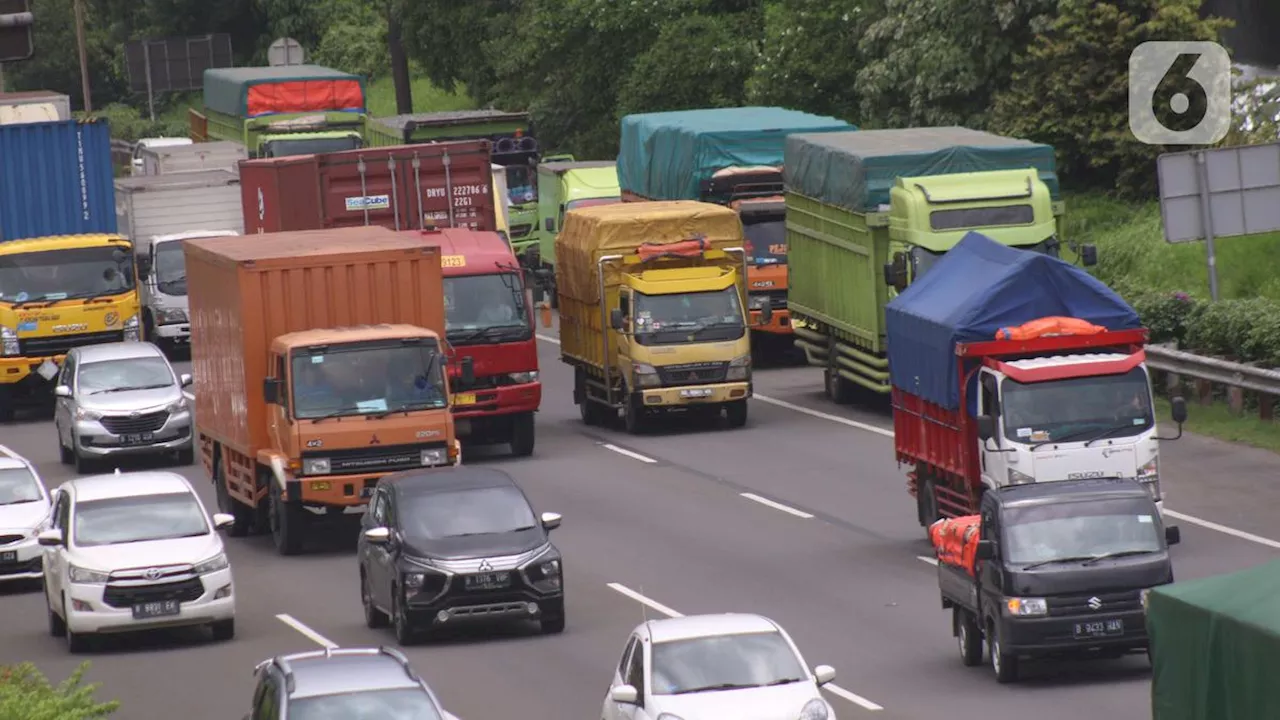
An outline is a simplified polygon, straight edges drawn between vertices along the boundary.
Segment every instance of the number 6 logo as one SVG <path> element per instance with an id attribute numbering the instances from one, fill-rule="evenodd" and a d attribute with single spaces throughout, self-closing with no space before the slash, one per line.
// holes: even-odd
<path id="1" fill-rule="evenodd" d="M 1129 127 L 1136 139 L 1143 143 L 1155 145 L 1211 145 L 1221 140 L 1229 131 L 1231 112 L 1230 59 L 1225 49 L 1216 43 L 1201 41 L 1154 41 L 1140 44 L 1129 58 Z"/>

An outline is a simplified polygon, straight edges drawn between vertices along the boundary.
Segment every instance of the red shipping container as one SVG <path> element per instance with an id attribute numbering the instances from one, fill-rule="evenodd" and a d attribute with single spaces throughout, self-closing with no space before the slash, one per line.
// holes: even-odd
<path id="1" fill-rule="evenodd" d="M 382 147 L 322 154 L 240 161 L 239 167 L 246 234 L 378 225 L 395 230 L 413 230 L 425 227 L 461 227 L 485 231 L 496 231 L 489 141 L 456 142 Z"/>

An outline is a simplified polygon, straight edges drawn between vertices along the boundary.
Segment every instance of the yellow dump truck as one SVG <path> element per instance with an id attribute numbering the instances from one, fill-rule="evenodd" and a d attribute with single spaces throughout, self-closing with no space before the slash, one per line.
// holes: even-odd
<path id="1" fill-rule="evenodd" d="M 746 297 L 746 254 L 739 215 L 727 207 L 692 201 L 673 201 L 594 206 L 568 212 L 555 244 L 562 360 L 575 368 L 574 399 L 586 424 L 604 424 L 622 410 L 627 431 L 636 433 L 650 416 L 678 410 L 718 415 L 723 410 L 731 427 L 745 425 L 752 384 Z M 766 324 L 772 319 L 768 307 L 759 322 Z"/>

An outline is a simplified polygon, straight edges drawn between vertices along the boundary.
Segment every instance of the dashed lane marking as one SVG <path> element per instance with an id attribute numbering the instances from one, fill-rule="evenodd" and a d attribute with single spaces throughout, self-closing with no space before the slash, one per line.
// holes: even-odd
<path id="1" fill-rule="evenodd" d="M 600 443 L 601 447 L 624 456 L 646 463 L 651 464 L 657 463 L 657 460 L 648 457 L 639 453 L 626 449 L 610 443 Z"/>
<path id="2" fill-rule="evenodd" d="M 769 499 L 753 493 L 745 492 L 740 494 L 742 497 L 760 504 L 792 515 L 804 519 L 812 519 L 814 515 Z"/>
<path id="3" fill-rule="evenodd" d="M 287 614 L 277 614 L 276 618 L 285 624 L 315 643 L 327 649 L 335 649 L 340 646 L 333 642 L 295 618 Z"/>

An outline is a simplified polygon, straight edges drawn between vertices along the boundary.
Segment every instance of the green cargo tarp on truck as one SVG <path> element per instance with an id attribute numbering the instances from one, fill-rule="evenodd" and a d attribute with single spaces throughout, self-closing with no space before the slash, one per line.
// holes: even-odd
<path id="1" fill-rule="evenodd" d="M 398 115 L 371 119 L 368 128 L 370 145 L 376 147 L 441 141 L 487 139 L 493 141 L 495 156 L 501 154 L 504 149 L 508 152 L 519 151 L 521 138 L 516 138 L 517 134 L 528 135 L 530 131 L 530 117 L 528 112 L 508 112 L 497 110 L 482 109 L 478 110 L 446 111 Z M 507 139 L 512 148 L 499 148 L 498 144 Z"/>
<path id="2" fill-rule="evenodd" d="M 231 116 L 246 118 L 272 114 L 309 113 L 338 111 L 365 113 L 365 79 L 361 76 L 313 65 L 293 65 L 288 66 L 225 68 L 213 68 L 203 71 L 203 96 L 205 109 Z"/>
<path id="3" fill-rule="evenodd" d="M 732 167 L 776 167 L 782 165 L 784 142 L 791 133 L 818 133 L 857 130 L 855 126 L 839 119 L 774 107 L 745 107 L 708 109 L 628 115 L 621 120 L 620 148 L 617 165 L 621 189 L 648 199 L 661 200 L 701 200 L 703 186 L 717 171 Z"/>
<path id="4" fill-rule="evenodd" d="M 1152 720 L 1275 720 L 1280 714 L 1280 560 L 1242 571 L 1153 588 L 1147 599 L 1147 626 L 1152 648 Z"/>

